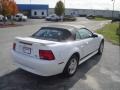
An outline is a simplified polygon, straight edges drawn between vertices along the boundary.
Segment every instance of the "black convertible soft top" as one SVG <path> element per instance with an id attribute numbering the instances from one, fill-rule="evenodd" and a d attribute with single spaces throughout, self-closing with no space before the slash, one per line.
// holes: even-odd
<path id="1" fill-rule="evenodd" d="M 70 32 L 75 32 L 75 30 L 81 29 L 80 28 L 86 28 L 83 26 L 82 25 L 71 25 L 71 24 L 57 24 L 57 25 L 48 25 L 48 26 L 45 26 L 45 27 L 60 28 L 60 29 L 66 29 L 66 30 L 69 30 Z M 44 27 L 44 26 L 43 27 Z"/>
<path id="2" fill-rule="evenodd" d="M 64 30 L 68 30 L 72 35 L 73 39 L 75 36 L 76 31 L 80 29 L 80 28 L 84 28 L 86 27 L 81 25 L 77 25 L 65 24 L 57 24 L 55 25 L 56 24 L 52 25 L 44 26 L 41 28 L 56 28 Z"/>
<path id="3" fill-rule="evenodd" d="M 41 30 L 56 30 L 64 32 L 64 35 L 62 36 L 60 36 L 63 41 L 65 40 L 62 38 L 66 38 L 65 41 L 67 40 L 75 40 L 75 37 L 76 31 L 80 29 L 80 28 L 84 28 L 84 26 L 78 25 L 68 25 L 70 24 L 65 25 L 61 24 L 56 24 L 58 25 L 54 25 L 42 26 L 41 29 L 32 35 L 34 38 L 38 38 L 42 37 L 43 40 L 43 36 L 45 40 L 46 39 L 50 39 L 50 38 L 54 39 L 52 38 L 56 39 L 54 38 L 59 39 L 59 38 L 60 37 L 55 35 L 47 36 L 47 38 L 44 37 L 44 35 L 42 36 L 41 37 L 42 33 L 41 35 L 38 34 Z M 52 32 L 53 31 L 51 31 L 51 32 Z M 47 35 L 45 35 L 45 36 L 46 36 Z M 51 38 L 51 36 L 52 36 L 52 37 Z M 55 38 L 55 36 L 56 36 L 56 37 Z M 68 36 L 68 39 L 67 38 Z M 59 41 L 60 41 L 61 40 L 59 40 Z"/>

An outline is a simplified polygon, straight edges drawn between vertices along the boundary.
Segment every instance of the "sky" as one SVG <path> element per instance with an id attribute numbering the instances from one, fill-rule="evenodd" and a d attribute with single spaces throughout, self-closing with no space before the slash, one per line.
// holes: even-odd
<path id="1" fill-rule="evenodd" d="M 65 7 L 68 8 L 83 9 L 93 9 L 108 10 L 113 10 L 113 1 L 112 0 L 61 0 L 64 2 L 65 1 Z M 54 8 L 56 4 L 56 2 L 59 0 L 15 0 L 17 4 L 30 4 L 30 2 L 33 4 L 48 4 L 49 6 L 49 8 Z M 120 0 L 115 0 L 115 8 L 114 6 L 115 10 L 119 10 L 120 12 Z"/>

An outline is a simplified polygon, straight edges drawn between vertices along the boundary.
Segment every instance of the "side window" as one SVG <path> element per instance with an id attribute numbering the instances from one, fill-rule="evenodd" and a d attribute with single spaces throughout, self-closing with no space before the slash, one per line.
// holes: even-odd
<path id="1" fill-rule="evenodd" d="M 42 15 L 44 15 L 44 12 L 42 12 Z"/>
<path id="2" fill-rule="evenodd" d="M 84 28 L 83 28 L 79 30 L 79 32 L 81 39 L 83 39 L 90 38 L 92 35 L 92 33 L 88 30 Z"/>
<path id="3" fill-rule="evenodd" d="M 76 40 L 80 40 L 81 38 L 79 32 L 80 31 L 76 32 L 76 37 L 75 35 Z"/>
<path id="4" fill-rule="evenodd" d="M 34 11 L 34 15 L 37 15 L 37 13 L 38 12 Z"/>

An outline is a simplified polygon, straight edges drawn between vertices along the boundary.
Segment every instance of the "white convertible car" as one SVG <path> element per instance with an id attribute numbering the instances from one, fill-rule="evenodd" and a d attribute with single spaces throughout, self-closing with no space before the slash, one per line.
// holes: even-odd
<path id="1" fill-rule="evenodd" d="M 39 30 L 31 36 L 29 37 L 16 37 L 16 38 L 13 44 L 12 54 L 14 62 L 20 68 L 33 73 L 36 74 L 43 76 L 50 76 L 62 73 L 67 76 L 71 76 L 74 75 L 77 69 L 78 65 L 79 65 L 87 60 L 94 55 L 98 53 L 98 54 L 102 54 L 104 46 L 104 38 L 103 36 L 92 32 L 83 26 L 67 25 L 51 25 L 49 26 L 45 26 L 40 28 L 40 30 Z"/>

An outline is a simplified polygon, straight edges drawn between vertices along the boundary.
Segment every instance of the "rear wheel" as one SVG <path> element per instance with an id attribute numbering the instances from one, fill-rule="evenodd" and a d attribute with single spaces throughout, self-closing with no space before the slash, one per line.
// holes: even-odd
<path id="1" fill-rule="evenodd" d="M 63 73 L 64 73 L 65 76 L 69 77 L 74 75 L 77 69 L 78 65 L 78 57 L 74 55 L 69 59 L 69 60 L 65 68 Z"/>
<path id="2" fill-rule="evenodd" d="M 102 54 L 103 53 L 104 45 L 104 41 L 102 40 L 99 47 L 98 52 L 98 54 Z"/>

